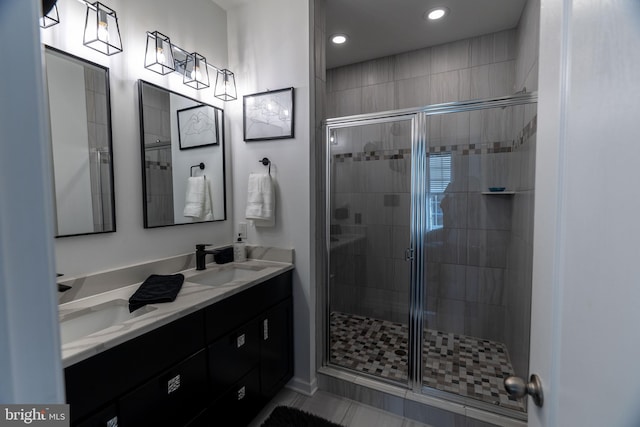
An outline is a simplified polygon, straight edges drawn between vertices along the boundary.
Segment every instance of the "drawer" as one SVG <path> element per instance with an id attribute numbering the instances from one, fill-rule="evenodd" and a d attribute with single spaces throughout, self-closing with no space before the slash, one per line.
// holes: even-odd
<path id="1" fill-rule="evenodd" d="M 118 425 L 117 408 L 115 404 L 113 404 L 99 411 L 88 418 L 77 424 L 72 424 L 76 427 L 117 427 Z"/>
<path id="2" fill-rule="evenodd" d="M 253 321 L 219 339 L 208 347 L 209 378 L 214 399 L 222 394 L 243 377 L 258 364 L 260 347 L 258 329 L 258 323 Z"/>
<path id="3" fill-rule="evenodd" d="M 259 372 L 257 368 L 250 372 L 236 383 L 214 403 L 209 412 L 211 425 L 216 425 L 228 427 L 245 427 L 257 414 L 265 402 L 260 395 L 259 376 Z"/>
<path id="4" fill-rule="evenodd" d="M 206 339 L 208 343 L 213 341 L 244 324 L 265 310 L 290 296 L 292 292 L 292 271 L 287 271 L 262 283 L 214 304 L 205 309 L 205 319 Z"/>
<path id="5" fill-rule="evenodd" d="M 210 400 L 210 390 L 208 386 L 206 373 L 207 369 L 206 351 L 202 350 L 188 359 L 159 375 L 119 400 L 119 427 L 137 427 L 147 425 L 160 425 L 181 426 L 185 424 L 202 410 Z"/>

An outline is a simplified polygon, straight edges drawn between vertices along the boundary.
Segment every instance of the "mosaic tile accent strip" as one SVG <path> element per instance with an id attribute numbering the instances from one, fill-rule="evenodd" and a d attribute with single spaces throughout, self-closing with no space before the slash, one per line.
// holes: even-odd
<path id="1" fill-rule="evenodd" d="M 431 146 L 427 149 L 429 154 L 436 153 L 459 153 L 463 155 L 505 153 L 511 152 L 526 143 L 537 130 L 537 114 L 524 127 L 518 134 L 515 140 L 507 141 L 500 141 L 478 144 L 451 145 Z M 411 149 L 405 148 L 406 149 L 386 150 L 379 150 L 367 152 L 345 153 L 341 153 L 333 155 L 334 162 L 345 162 L 346 160 L 359 161 L 389 160 L 392 159 L 403 159 L 411 156 Z"/>
<path id="2" fill-rule="evenodd" d="M 410 157 L 411 153 L 411 148 L 404 148 L 406 149 L 382 150 L 353 153 L 345 153 L 335 154 L 333 157 L 336 162 L 343 162 L 348 159 L 355 161 L 387 160 L 396 159 L 402 159 Z"/>
<path id="3" fill-rule="evenodd" d="M 423 384 L 429 387 L 473 398 L 514 410 L 524 411 L 523 403 L 507 395 L 502 386 L 504 378 L 514 374 L 505 344 L 463 335 L 427 329 L 424 334 L 423 359 Z M 331 362 L 343 367 L 397 381 L 406 382 L 408 377 L 407 371 L 408 357 L 408 327 L 402 324 L 334 311 L 331 315 Z"/>
<path id="4" fill-rule="evenodd" d="M 145 167 L 148 169 L 153 169 L 168 170 L 172 169 L 172 163 L 168 162 L 164 162 L 156 161 L 145 160 Z"/>

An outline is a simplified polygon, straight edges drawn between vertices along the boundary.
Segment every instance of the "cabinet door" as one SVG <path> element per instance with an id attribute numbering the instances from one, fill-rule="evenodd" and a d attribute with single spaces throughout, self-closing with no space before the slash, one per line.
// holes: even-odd
<path id="1" fill-rule="evenodd" d="M 292 343 L 292 299 L 288 298 L 265 313 L 260 322 L 260 364 L 261 391 L 264 397 L 271 397 L 291 378 L 293 370 Z"/>
<path id="2" fill-rule="evenodd" d="M 214 399 L 224 393 L 234 384 L 248 373 L 249 371 L 257 366 L 259 359 L 259 344 L 258 326 L 256 320 L 254 320 L 226 335 L 216 341 L 208 347 L 209 371 L 210 380 Z"/>
<path id="3" fill-rule="evenodd" d="M 119 400 L 120 427 L 158 426 L 163 425 L 175 427 L 184 425 L 201 411 L 209 400 L 209 390 L 206 378 L 206 351 L 202 350 L 190 358 L 161 374 Z"/>

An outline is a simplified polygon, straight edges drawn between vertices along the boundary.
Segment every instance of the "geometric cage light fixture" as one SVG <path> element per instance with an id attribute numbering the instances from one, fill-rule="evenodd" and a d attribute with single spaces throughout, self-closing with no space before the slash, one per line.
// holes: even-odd
<path id="1" fill-rule="evenodd" d="M 83 44 L 106 55 L 112 55 L 123 51 L 117 16 L 114 10 L 97 1 L 92 3 L 85 0 L 77 0 L 87 7 L 86 12 L 85 23 L 83 35 Z M 56 0 L 49 0 L 50 9 L 44 10 L 45 14 L 40 21 L 41 28 L 48 28 L 57 24 L 60 22 Z"/>
<path id="2" fill-rule="evenodd" d="M 117 17 L 115 11 L 99 2 L 90 3 L 84 2 L 87 6 L 83 41 L 84 45 L 100 52 L 106 55 L 111 55 L 122 52 L 122 46 Z"/>
<path id="3" fill-rule="evenodd" d="M 55 3 L 48 12 L 43 15 L 40 19 L 40 28 L 48 28 L 57 24 L 60 22 L 59 16 L 58 9 Z"/>
<path id="4" fill-rule="evenodd" d="M 145 68 L 162 75 L 174 72 L 180 73 L 183 77 L 183 83 L 198 90 L 210 87 L 209 68 L 213 69 L 216 73 L 216 79 L 214 93 L 215 97 L 224 101 L 237 100 L 237 96 L 234 73 L 227 69 L 221 69 L 208 63 L 204 56 L 196 52 L 189 52 L 171 42 L 169 37 L 157 31 L 147 32 L 147 40 L 145 54 Z"/>

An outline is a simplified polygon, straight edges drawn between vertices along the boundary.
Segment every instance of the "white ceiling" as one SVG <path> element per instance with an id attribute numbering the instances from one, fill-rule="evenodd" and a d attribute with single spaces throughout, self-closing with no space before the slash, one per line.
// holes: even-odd
<path id="1" fill-rule="evenodd" d="M 516 27 L 527 0 L 326 0 L 326 33 L 328 37 L 336 33 L 346 33 L 349 37 L 348 43 L 340 46 L 334 45 L 327 40 L 326 47 L 327 68 L 331 68 L 462 39 Z M 428 22 L 423 19 L 423 13 L 438 6 L 444 6 L 450 9 L 449 14 L 440 21 Z M 262 0 L 212 0 L 226 10 L 248 3 Z"/>
<path id="2" fill-rule="evenodd" d="M 526 0 L 327 0 L 326 19 L 326 33 L 328 37 L 336 33 L 346 33 L 350 37 L 347 44 L 337 46 L 327 41 L 326 53 L 327 69 L 361 61 L 390 55 L 516 27 L 519 21 Z M 444 6 L 450 9 L 449 14 L 441 20 L 428 22 L 423 19 L 423 13 L 438 6 Z"/>

